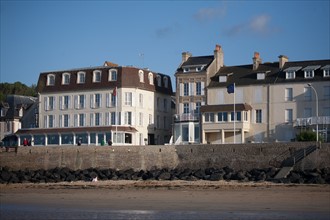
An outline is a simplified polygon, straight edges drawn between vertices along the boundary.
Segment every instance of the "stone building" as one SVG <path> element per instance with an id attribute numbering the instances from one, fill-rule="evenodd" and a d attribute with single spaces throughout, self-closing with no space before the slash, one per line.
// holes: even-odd
<path id="1" fill-rule="evenodd" d="M 33 139 L 33 145 L 63 145 L 67 144 L 98 145 L 106 144 L 110 139 L 113 145 L 129 145 L 162 144 L 167 143 L 171 136 L 171 123 L 172 113 L 171 105 L 172 87 L 170 77 L 166 75 L 139 68 L 119 66 L 110 62 L 105 62 L 104 66 L 59 71 L 45 72 L 40 74 L 38 82 L 39 97 L 39 129 L 21 129 L 16 133 L 21 144 L 23 138 Z"/>

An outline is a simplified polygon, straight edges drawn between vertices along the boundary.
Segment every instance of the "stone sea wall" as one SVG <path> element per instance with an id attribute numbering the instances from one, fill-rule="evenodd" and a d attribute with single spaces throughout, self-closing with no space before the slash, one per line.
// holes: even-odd
<path id="1" fill-rule="evenodd" d="M 235 144 L 213 145 L 182 145 L 122 146 L 75 146 L 19 147 L 15 153 L 15 149 L 2 150 L 0 153 L 0 167 L 6 167 L 13 171 L 26 169 L 31 170 L 36 170 L 40 169 L 47 170 L 58 168 L 67 168 L 71 170 L 83 170 L 91 168 L 121 170 L 132 170 L 136 171 L 145 170 L 166 169 L 170 170 L 177 169 L 190 169 L 194 170 L 210 168 L 219 169 L 225 167 L 229 167 L 235 170 L 241 170 L 246 171 L 254 169 L 265 169 L 270 167 L 274 167 L 275 162 L 281 162 L 288 153 L 316 144 L 313 142 L 293 142 L 291 143 L 274 143 L 252 144 Z M 330 143 L 318 144 L 319 149 L 309 155 L 295 166 L 295 170 L 320 169 L 330 167 Z"/>

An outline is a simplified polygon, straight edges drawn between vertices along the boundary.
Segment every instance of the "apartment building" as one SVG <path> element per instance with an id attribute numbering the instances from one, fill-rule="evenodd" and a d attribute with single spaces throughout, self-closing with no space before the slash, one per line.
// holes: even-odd
<path id="1" fill-rule="evenodd" d="M 9 138 L 11 136 L 18 130 L 22 128 L 33 128 L 38 125 L 37 112 L 37 107 L 38 105 L 37 98 L 28 96 L 14 95 L 8 95 L 5 101 L 0 103 L 0 140 L 3 140 L 3 138 L 8 137 L 8 138 L 4 139 L 5 144 L 9 144 L 9 142 L 14 144 L 15 138 Z"/>
<path id="2" fill-rule="evenodd" d="M 21 129 L 16 134 L 21 144 L 23 138 L 33 139 L 33 145 L 63 145 L 68 144 L 102 145 L 111 140 L 113 145 L 132 145 L 163 144 L 168 142 L 171 136 L 171 120 L 172 116 L 171 105 L 172 88 L 170 76 L 134 67 L 123 67 L 110 62 L 105 62 L 103 66 L 40 73 L 38 82 L 39 98 L 39 129 Z"/>
<path id="3" fill-rule="evenodd" d="M 281 55 L 278 62 L 268 63 L 263 63 L 259 53 L 257 51 L 252 58 L 252 63 L 248 65 L 228 66 L 222 66 L 210 80 L 211 81 L 207 88 L 207 101 L 205 105 L 200 107 L 201 115 L 201 143 L 233 143 L 291 141 L 295 139 L 297 133 L 304 130 L 311 130 L 317 132 L 325 141 L 329 141 L 330 123 L 330 60 L 297 61 L 293 62 L 289 62 L 288 57 Z"/>
<path id="4" fill-rule="evenodd" d="M 176 80 L 176 113 L 174 116 L 174 141 L 176 144 L 187 143 L 201 143 L 200 133 L 201 134 L 200 108 L 207 103 L 206 87 L 209 85 L 211 78 L 223 65 L 223 52 L 220 45 L 216 45 L 213 55 L 205 56 L 192 56 L 192 54 L 188 52 L 182 52 L 182 60 L 175 74 Z"/>

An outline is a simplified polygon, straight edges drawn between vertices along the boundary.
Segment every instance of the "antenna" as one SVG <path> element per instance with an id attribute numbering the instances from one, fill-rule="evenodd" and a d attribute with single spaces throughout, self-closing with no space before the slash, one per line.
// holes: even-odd
<path id="1" fill-rule="evenodd" d="M 142 68 L 144 68 L 144 53 L 139 53 L 139 57 L 141 58 L 142 62 Z"/>

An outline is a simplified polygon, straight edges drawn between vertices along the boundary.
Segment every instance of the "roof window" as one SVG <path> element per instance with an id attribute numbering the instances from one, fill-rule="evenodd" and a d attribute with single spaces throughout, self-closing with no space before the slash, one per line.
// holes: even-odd
<path id="1" fill-rule="evenodd" d="M 55 75 L 53 74 L 48 74 L 47 77 L 47 86 L 54 86 L 55 84 Z"/>
<path id="2" fill-rule="evenodd" d="M 265 78 L 265 73 L 257 73 L 257 80 L 264 80 Z"/>
<path id="3" fill-rule="evenodd" d="M 330 77 L 330 65 L 327 65 L 321 68 L 323 71 L 323 77 Z"/>
<path id="4" fill-rule="evenodd" d="M 319 66 L 308 66 L 301 70 L 305 71 L 304 72 L 304 77 L 307 78 L 313 78 L 314 76 L 314 71 L 322 66 L 317 65 Z"/>
<path id="5" fill-rule="evenodd" d="M 101 82 L 101 71 L 100 70 L 97 70 L 93 71 L 93 82 Z"/>
<path id="6" fill-rule="evenodd" d="M 297 66 L 299 67 L 290 67 L 284 70 L 285 73 L 286 71 L 286 79 L 295 79 L 296 73 L 295 75 L 296 71 L 297 71 L 301 69 L 303 67 Z"/>

